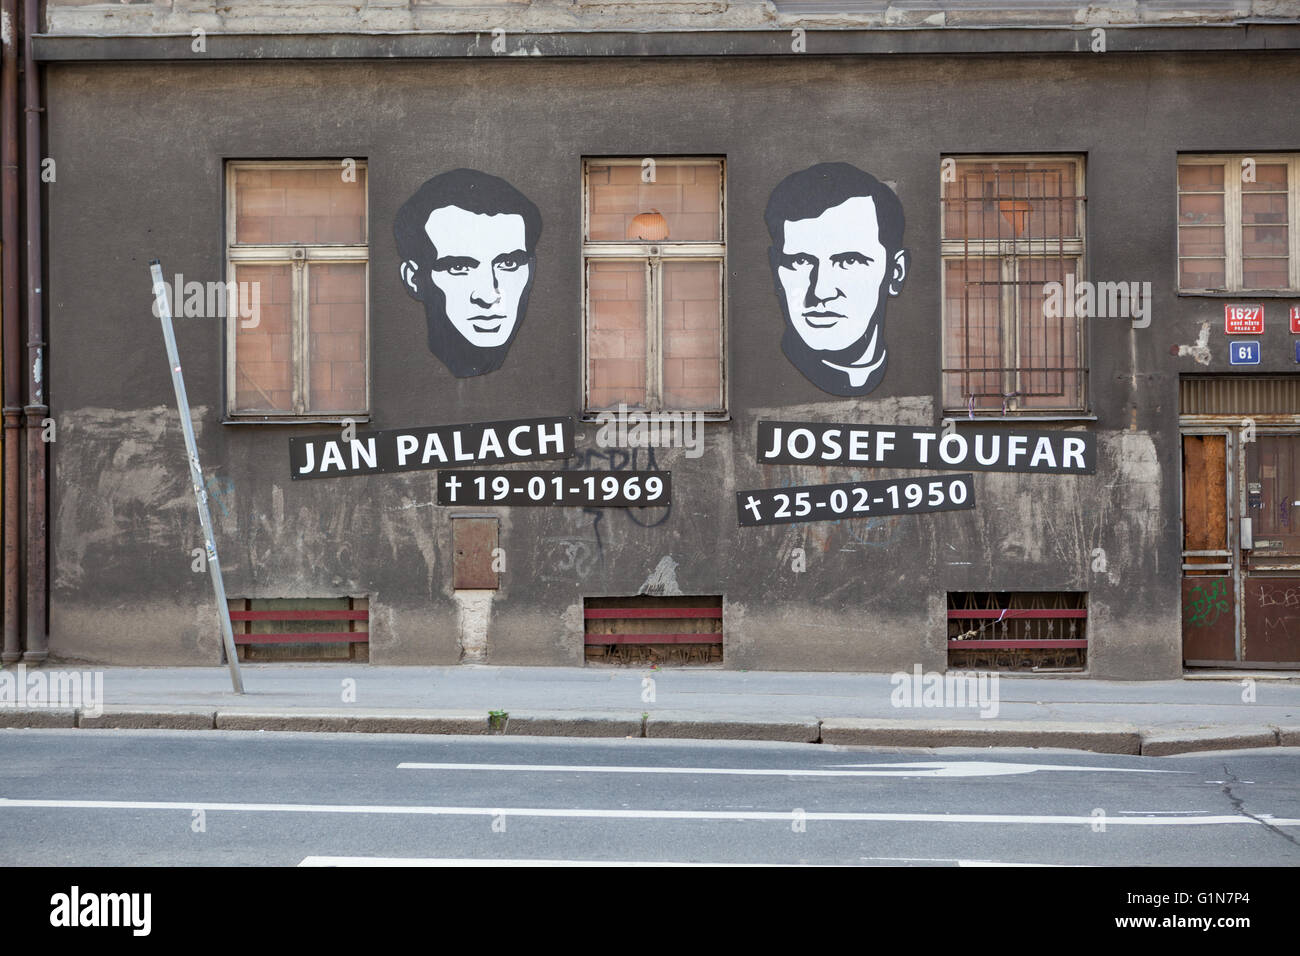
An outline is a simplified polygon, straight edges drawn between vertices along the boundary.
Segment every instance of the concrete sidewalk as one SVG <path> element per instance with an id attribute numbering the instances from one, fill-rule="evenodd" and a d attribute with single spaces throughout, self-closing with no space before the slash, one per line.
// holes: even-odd
<path id="1" fill-rule="evenodd" d="M 1104 682 L 1081 678 L 1003 676 L 988 682 L 978 703 L 930 706 L 934 698 L 919 692 L 915 707 L 901 700 L 902 687 L 887 674 L 756 672 L 722 670 L 497 667 L 379 667 L 362 664 L 274 664 L 243 664 L 245 695 L 232 694 L 226 668 L 95 668 L 52 664 L 28 674 L 90 670 L 103 676 L 103 701 L 62 709 L 8 702 L 0 705 L 0 727 L 103 727 L 384 732 L 773 740 L 898 747 L 986 746 L 1057 747 L 1103 752 L 1157 755 L 1262 746 L 1300 746 L 1300 679 L 1263 673 L 1157 682 Z M 907 691 L 924 691 L 922 677 L 908 674 Z"/>

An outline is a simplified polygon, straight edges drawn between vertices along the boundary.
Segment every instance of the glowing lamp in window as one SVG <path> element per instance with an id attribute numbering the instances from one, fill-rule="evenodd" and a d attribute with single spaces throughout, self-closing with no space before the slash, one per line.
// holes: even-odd
<path id="1" fill-rule="evenodd" d="M 655 209 L 648 212 L 639 214 L 632 219 L 627 229 L 627 238 L 644 241 L 663 241 L 669 239 L 669 230 L 666 218 Z"/>

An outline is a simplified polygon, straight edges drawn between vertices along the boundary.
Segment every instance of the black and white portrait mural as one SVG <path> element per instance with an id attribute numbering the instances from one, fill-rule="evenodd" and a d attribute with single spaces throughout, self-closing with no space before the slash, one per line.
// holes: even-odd
<path id="1" fill-rule="evenodd" d="M 534 203 L 503 179 L 474 170 L 456 169 L 428 179 L 399 209 L 393 226 L 401 261 L 401 278 L 409 294 L 424 305 L 428 327 L 428 347 L 456 377 L 471 377 L 493 372 L 501 366 L 524 319 L 536 268 L 536 248 L 542 225 L 540 213 Z"/>
<path id="2" fill-rule="evenodd" d="M 781 346 L 787 357 L 809 380 L 828 393 L 840 396 L 860 396 L 873 391 L 884 377 L 887 357 L 883 326 L 888 298 L 899 294 L 908 269 L 908 253 L 903 247 L 904 216 L 901 204 L 891 189 L 871 175 L 847 163 L 823 163 L 795 173 L 782 180 L 771 193 L 764 217 L 771 240 L 769 257 L 786 326 Z"/>

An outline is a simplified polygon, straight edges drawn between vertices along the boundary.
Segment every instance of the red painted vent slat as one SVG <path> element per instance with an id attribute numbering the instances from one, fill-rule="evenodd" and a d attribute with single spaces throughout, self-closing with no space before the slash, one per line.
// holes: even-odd
<path id="1" fill-rule="evenodd" d="M 368 643 L 368 632 L 358 632 L 339 631 L 335 632 L 309 632 L 250 634 L 234 634 L 235 644 L 307 643 Z"/>
<path id="2" fill-rule="evenodd" d="M 722 608 L 602 608 L 600 609 L 585 609 L 584 614 L 585 619 L 658 619 L 681 618 L 722 618 Z"/>
<path id="3" fill-rule="evenodd" d="M 1010 608 L 1009 609 L 951 610 L 947 612 L 949 620 L 985 619 L 1002 620 L 1018 618 L 1023 619 L 1081 619 L 1087 617 L 1087 609 L 1032 609 Z"/>
<path id="4" fill-rule="evenodd" d="M 724 648 L 722 597 L 709 595 L 629 596 L 584 598 L 584 659 L 589 662 L 608 662 L 661 661 L 681 663 L 721 663 Z"/>
<path id="5" fill-rule="evenodd" d="M 369 630 L 334 630 L 269 633 L 249 633 L 255 622 L 300 622 L 309 627 L 315 622 L 369 622 L 369 609 L 337 607 L 323 609 L 287 608 L 283 609 L 229 610 L 235 644 L 239 645 L 302 644 L 346 644 L 369 645 Z M 240 599 L 247 606 L 251 599 Z"/>
<path id="6" fill-rule="evenodd" d="M 722 633 L 677 633 L 613 634 L 590 634 L 585 634 L 585 644 L 589 645 L 681 643 L 692 644 L 722 644 Z"/>
<path id="7" fill-rule="evenodd" d="M 975 640 L 964 640 L 956 639 L 948 641 L 948 650 L 1015 649 L 1055 648 L 1086 648 L 1089 644 L 1083 639 Z"/>
<path id="8" fill-rule="evenodd" d="M 255 611 L 230 611 L 231 621 L 271 621 L 324 620 L 353 620 L 364 621 L 368 620 L 368 610 L 294 610 L 286 611 L 259 610 Z"/>

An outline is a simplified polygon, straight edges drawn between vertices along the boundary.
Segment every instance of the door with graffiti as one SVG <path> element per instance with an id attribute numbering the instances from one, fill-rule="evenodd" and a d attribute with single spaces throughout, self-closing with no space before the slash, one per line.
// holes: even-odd
<path id="1" fill-rule="evenodd" d="M 1182 438 L 1183 492 L 1182 613 L 1184 661 L 1187 666 L 1300 666 L 1300 432 L 1260 427 L 1247 418 L 1238 425 L 1184 430 Z"/>
<path id="2" fill-rule="evenodd" d="M 1300 666 L 1300 433 L 1273 432 L 1261 427 L 1255 441 L 1245 444 L 1244 475 L 1240 505 L 1246 539 L 1242 551 L 1243 577 L 1243 657 L 1244 661 Z"/>

